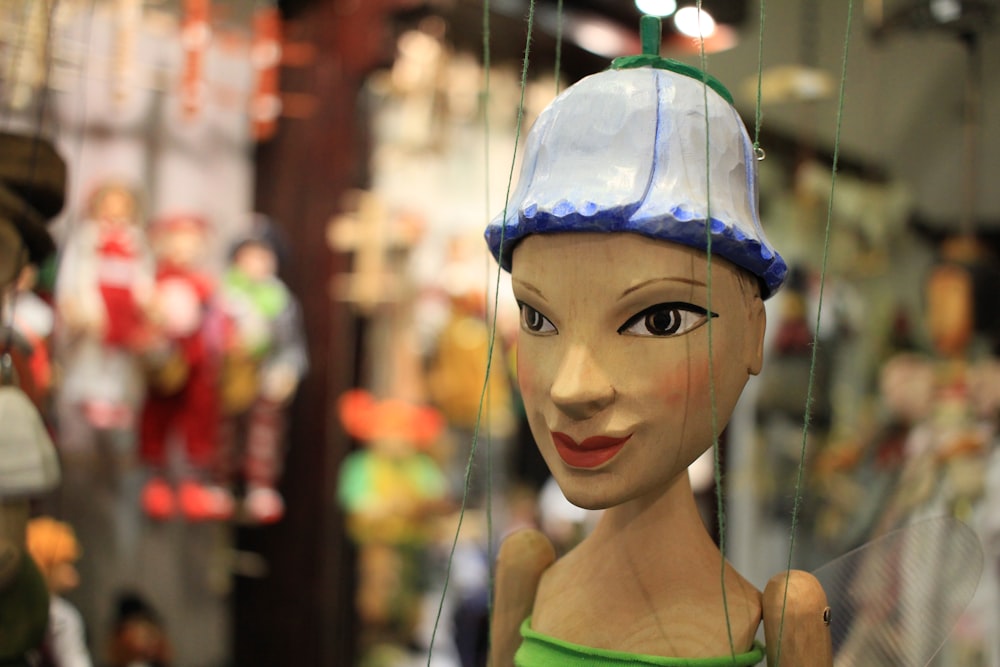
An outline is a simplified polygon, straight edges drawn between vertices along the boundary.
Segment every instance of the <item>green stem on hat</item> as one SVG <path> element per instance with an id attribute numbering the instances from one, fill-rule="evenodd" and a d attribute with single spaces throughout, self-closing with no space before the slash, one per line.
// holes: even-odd
<path id="1" fill-rule="evenodd" d="M 640 20 L 640 31 L 642 50 L 642 54 L 657 56 L 660 54 L 660 48 L 662 37 L 662 27 L 660 18 L 652 15 L 643 15 Z"/>
<path id="2" fill-rule="evenodd" d="M 640 33 L 642 50 L 641 54 L 619 57 L 614 59 L 611 64 L 611 69 L 627 69 L 647 67 L 672 71 L 695 79 L 706 84 L 726 100 L 731 106 L 734 102 L 733 97 L 726 87 L 714 77 L 698 68 L 672 59 L 660 57 L 659 53 L 662 38 L 660 17 L 649 15 L 643 15 L 640 20 Z"/>

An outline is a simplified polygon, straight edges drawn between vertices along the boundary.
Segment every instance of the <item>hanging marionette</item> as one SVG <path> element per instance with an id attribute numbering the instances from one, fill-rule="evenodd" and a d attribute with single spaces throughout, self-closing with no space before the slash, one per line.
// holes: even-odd
<path id="1" fill-rule="evenodd" d="M 219 410 L 218 384 L 222 334 L 217 315 L 211 306 L 216 288 L 214 280 L 200 267 L 209 229 L 207 221 L 197 214 L 176 214 L 156 220 L 151 227 L 151 239 L 157 258 L 156 281 L 151 313 L 153 331 L 144 356 L 148 385 L 140 423 L 140 457 L 149 469 L 150 477 L 142 492 L 142 507 L 151 518 L 168 519 L 178 510 L 189 520 L 227 519 L 232 514 L 232 501 L 227 495 L 209 484 L 217 453 Z M 177 441 L 184 454 L 178 485 L 171 484 L 169 470 L 168 444 Z"/>
<path id="2" fill-rule="evenodd" d="M 524 531 L 507 538 L 499 553 L 492 637 L 493 665 L 649 664 L 756 665 L 764 659 L 764 649 L 754 641 L 763 614 L 769 655 L 781 648 L 781 666 L 832 665 L 825 596 L 816 579 L 802 572 L 777 575 L 763 595 L 729 565 L 706 530 L 693 497 L 686 468 L 719 438 L 749 377 L 761 369 L 765 317 L 763 301 L 780 288 L 786 264 L 768 242 L 758 220 L 755 150 L 724 86 L 697 69 L 658 57 L 659 23 L 644 18 L 646 55 L 617 59 L 610 70 L 583 79 L 557 97 L 538 118 L 528 138 L 520 181 L 505 211 L 485 231 L 488 244 L 502 266 L 510 271 L 521 317 L 516 370 L 530 428 L 545 461 L 568 499 L 580 507 L 604 510 L 591 535 L 554 563 L 551 547 L 540 533 Z"/>
<path id="3" fill-rule="evenodd" d="M 350 453 L 341 464 L 338 482 L 338 499 L 347 517 L 347 532 L 359 550 L 356 608 L 363 626 L 361 644 L 364 651 L 385 643 L 413 643 L 423 585 L 428 577 L 426 551 L 435 535 L 436 519 L 453 510 L 444 473 L 430 451 L 442 434 L 444 419 L 437 410 L 395 399 L 379 400 L 365 390 L 352 390 L 341 396 L 338 402 L 340 418 L 346 432 L 364 444 L 365 449 Z"/>
<path id="4" fill-rule="evenodd" d="M 80 412 L 92 428 L 125 430 L 132 427 L 143 395 L 143 379 L 138 353 L 144 344 L 146 310 L 152 295 L 154 276 L 154 260 L 147 240 L 137 190 L 123 182 L 107 182 L 96 188 L 89 200 L 86 216 L 67 238 L 59 267 L 55 293 L 56 310 L 59 318 L 64 378 L 61 394 L 62 402 Z"/>
<path id="5" fill-rule="evenodd" d="M 985 492 L 985 471 L 997 434 L 997 415 L 1000 408 L 1000 362 L 995 355 L 1000 328 L 991 298 L 1000 284 L 1000 271 L 996 259 L 982 242 L 968 235 L 944 241 L 939 260 L 928 274 L 925 288 L 926 324 L 931 346 L 929 353 L 903 352 L 891 358 L 882 369 L 880 379 L 882 399 L 890 415 L 907 428 L 903 449 L 904 464 L 896 493 L 881 517 L 882 528 L 910 519 L 914 512 L 926 512 L 930 504 L 942 503 L 959 518 L 968 519 Z"/>
<path id="6" fill-rule="evenodd" d="M 218 482 L 224 487 L 243 486 L 245 518 L 253 523 L 272 523 L 283 516 L 284 502 L 276 487 L 284 459 L 285 412 L 308 365 L 299 302 L 278 275 L 279 243 L 273 223 L 264 216 L 256 215 L 250 230 L 234 244 L 220 290 L 220 304 L 229 327 L 224 353 L 221 387 L 223 423 Z"/>
<path id="7" fill-rule="evenodd" d="M 0 503 L 0 664 L 29 665 L 43 641 L 48 618 L 49 597 L 42 574 L 27 551 L 27 525 L 33 501 L 57 487 L 61 476 L 56 451 L 35 405 L 39 398 L 31 385 L 31 373 L 14 338 L 9 320 L 4 319 L 0 330 Z M 0 132 L 0 309 L 6 317 L 12 315 L 5 298 L 26 262 L 40 263 L 56 250 L 45 225 L 61 210 L 64 200 L 66 166 L 51 144 L 43 139 Z"/>
<path id="8" fill-rule="evenodd" d="M 40 516 L 30 520 L 27 527 L 27 544 L 30 554 L 41 571 L 50 594 L 49 623 L 43 648 L 44 664 L 90 667 L 93 663 L 87 646 L 85 622 L 79 610 L 65 597 L 80 585 L 80 577 L 76 564 L 83 554 L 75 532 L 71 525 L 48 516 Z"/>
<path id="9" fill-rule="evenodd" d="M 506 361 L 501 345 L 491 346 L 486 298 L 477 280 L 483 268 L 480 240 L 473 249 L 468 238 L 457 237 L 449 243 L 449 256 L 439 272 L 440 290 L 446 298 L 448 316 L 435 338 L 433 351 L 428 360 L 426 378 L 427 389 L 431 401 L 444 415 L 455 440 L 460 446 L 454 447 L 453 460 L 447 466 L 453 493 L 461 497 L 465 484 L 465 466 L 469 455 L 468 446 L 477 427 L 489 432 L 495 452 L 505 448 L 504 444 L 514 431 L 515 417 L 509 376 L 504 372 Z M 479 507 L 485 502 L 488 485 L 485 478 L 485 466 L 476 466 L 475 476 L 470 480 L 466 502 L 468 507 Z M 489 376 L 488 404 L 485 410 L 486 419 L 480 423 L 479 399 L 491 354 L 490 366 L 495 370 Z M 505 481 L 494 476 L 495 490 L 503 489 Z M 506 458 L 500 453 L 496 458 L 506 463 Z"/>

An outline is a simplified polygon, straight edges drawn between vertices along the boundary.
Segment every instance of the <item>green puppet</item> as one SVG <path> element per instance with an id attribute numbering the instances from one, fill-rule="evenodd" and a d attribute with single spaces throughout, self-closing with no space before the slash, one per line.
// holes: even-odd
<path id="1" fill-rule="evenodd" d="M 309 365 L 299 302 L 278 275 L 282 246 L 274 224 L 264 216 L 254 215 L 250 229 L 233 247 L 229 265 L 223 277 L 220 293 L 228 329 L 222 376 L 223 443 L 220 459 L 220 482 L 227 486 L 244 488 L 242 516 L 252 524 L 274 523 L 283 515 L 284 503 L 277 489 L 285 447 L 285 411 Z"/>

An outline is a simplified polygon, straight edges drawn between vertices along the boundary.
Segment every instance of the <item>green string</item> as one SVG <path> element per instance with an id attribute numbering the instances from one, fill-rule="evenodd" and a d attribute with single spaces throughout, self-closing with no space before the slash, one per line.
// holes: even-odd
<path id="1" fill-rule="evenodd" d="M 762 88 L 763 66 L 763 51 L 765 19 L 765 8 L 766 0 L 760 0 L 757 68 L 756 100 L 755 109 L 755 124 L 753 144 L 754 154 L 756 158 L 761 159 L 763 154 L 760 144 L 760 135 L 762 123 Z"/>
<path id="2" fill-rule="evenodd" d="M 708 364 L 711 431 L 712 435 L 713 469 L 716 497 L 716 515 L 719 526 L 720 573 L 720 583 L 724 615 L 731 656 L 734 662 L 736 658 L 735 643 L 728 608 L 728 597 L 726 587 L 726 529 L 718 421 L 718 411 L 716 389 L 714 378 L 713 339 L 713 324 L 711 316 L 707 322 Z M 710 126 L 708 100 L 709 80 L 704 39 L 704 35 L 698 40 L 703 98 L 705 137 L 706 209 L 705 225 L 707 274 L 706 279 L 706 304 L 708 311 L 712 312 L 713 278 L 711 215 Z M 699 35 L 702 7 L 702 0 L 698 0 L 696 4 L 699 29 Z"/>
<path id="3" fill-rule="evenodd" d="M 466 511 L 473 467 L 479 438 L 480 427 L 492 369 L 496 337 L 496 313 L 499 302 L 500 280 L 500 269 L 498 268 L 493 292 L 494 315 L 490 329 L 486 368 L 469 455 L 465 471 L 463 495 L 457 525 L 447 561 L 444 581 L 432 631 L 427 658 L 427 667 L 431 666 L 434 645 L 442 614 L 455 553 Z M 505 221 L 509 203 L 524 112 L 524 105 L 531 41 L 534 22 L 535 0 L 530 0 L 527 21 L 527 32 L 524 51 L 521 78 L 521 87 L 515 129 L 515 141 L 507 185 L 503 215 Z M 489 53 L 489 20 L 484 18 L 484 61 L 488 61 Z M 488 523 L 491 524 L 491 494 L 488 489 L 487 504 Z M 501 236 L 499 246 L 499 252 L 502 257 L 505 225 L 501 225 Z M 491 564 L 489 589 L 493 588 L 493 568 Z M 489 12 L 489 1 L 484 0 L 484 14 Z M 490 594 L 490 610 L 492 616 L 492 594 Z M 492 535 L 492 526 L 488 525 L 488 530 Z"/>
<path id="4" fill-rule="evenodd" d="M 831 183 L 826 218 L 816 317 L 815 320 L 800 450 L 800 456 L 795 488 L 787 563 L 787 571 L 791 569 L 802 495 L 803 474 L 813 399 L 813 391 L 817 358 L 818 340 L 829 252 L 834 200 L 845 96 L 850 37 L 851 38 L 854 0 L 848 0 L 848 12 L 845 31 L 843 50 L 834 146 L 831 171 Z M 784 626 L 790 572 L 786 572 L 785 587 L 778 636 L 778 645 L 775 667 L 780 663 L 781 643 Z"/>
<path id="5" fill-rule="evenodd" d="M 489 139 L 490 135 L 489 114 L 491 58 L 490 45 L 490 23 L 489 0 L 484 0 L 482 16 L 482 44 L 484 79 L 481 101 L 483 115 L 484 175 L 484 195 L 485 219 L 489 220 L 491 212 L 490 193 L 490 160 Z M 486 504 L 487 526 L 488 580 L 487 595 L 487 606 L 488 618 L 492 618 L 494 599 L 495 559 L 491 556 L 495 553 L 493 523 L 492 490 L 492 446 L 488 441 Z M 488 386 L 492 356 L 492 342 L 483 384 Z M 485 264 L 485 288 L 484 293 L 488 293 L 490 274 L 488 258 Z M 494 303 L 493 320 L 491 327 L 491 337 L 495 335 L 497 308 Z M 478 409 L 482 411 L 482 400 Z"/>

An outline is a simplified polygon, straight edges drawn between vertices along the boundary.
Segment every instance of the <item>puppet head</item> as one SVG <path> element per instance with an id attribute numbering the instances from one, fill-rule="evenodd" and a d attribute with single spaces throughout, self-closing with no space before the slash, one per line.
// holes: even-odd
<path id="1" fill-rule="evenodd" d="M 73 529 L 69 524 L 47 517 L 39 517 L 29 521 L 27 529 L 27 546 L 29 551 L 42 573 L 51 592 L 55 595 L 60 595 L 76 588 L 79 584 L 79 576 L 75 565 L 81 556 L 81 550 Z"/>
<path id="2" fill-rule="evenodd" d="M 96 188 L 91 195 L 88 202 L 88 213 L 90 218 L 99 224 L 117 228 L 133 226 L 139 222 L 141 215 L 141 204 L 137 191 L 124 182 L 112 181 L 101 184 Z"/>
<path id="3" fill-rule="evenodd" d="M 263 214 L 256 213 L 251 216 L 249 230 L 238 236 L 230 251 L 230 264 L 247 278 L 256 282 L 263 282 L 274 277 L 283 263 L 287 249 L 284 241 L 277 227 L 271 219 Z"/>
<path id="4" fill-rule="evenodd" d="M 242 241 L 232 253 L 232 265 L 243 275 L 253 282 L 262 282 L 275 276 L 277 269 L 277 258 L 273 248 L 269 245 L 254 239 Z"/>
<path id="5" fill-rule="evenodd" d="M 346 432 L 356 439 L 394 454 L 415 452 L 425 450 L 433 445 L 441 435 L 445 426 L 443 415 L 433 408 L 414 404 L 398 399 L 379 400 L 365 390 L 353 389 L 343 394 L 338 401 L 338 411 Z"/>
<path id="6" fill-rule="evenodd" d="M 993 304 L 1000 281 L 1000 269 L 996 258 L 986 244 L 972 237 L 961 236 L 945 240 L 941 245 L 939 260 L 928 276 L 926 286 L 927 325 L 935 352 L 945 358 L 959 358 L 969 353 L 977 336 L 989 343 L 992 352 L 1000 339 L 1000 319 Z"/>
<path id="7" fill-rule="evenodd" d="M 108 664 L 112 667 L 126 667 L 139 664 L 155 667 L 165 667 L 170 663 L 172 651 L 161 617 L 149 603 L 139 595 L 134 593 L 125 593 L 118 599 L 117 612 L 108 653 Z"/>
<path id="8" fill-rule="evenodd" d="M 725 88 L 706 74 L 682 64 L 647 54 L 616 60 L 610 70 L 583 79 L 558 96 L 539 117 L 529 134 L 520 181 L 505 212 L 487 227 L 486 238 L 493 255 L 510 273 L 521 311 L 517 376 L 531 430 L 544 459 L 567 497 L 577 505 L 593 509 L 610 507 L 647 494 L 660 493 L 709 447 L 726 424 L 749 376 L 761 370 L 765 315 L 762 300 L 778 290 L 788 269 L 767 240 L 758 218 L 755 150 Z"/>
<path id="9" fill-rule="evenodd" d="M 161 262 L 180 268 L 189 268 L 195 266 L 200 260 L 204 252 L 210 224 L 201 215 L 189 213 L 181 213 L 160 218 L 153 223 L 150 229 L 152 243 L 155 253 Z"/>

